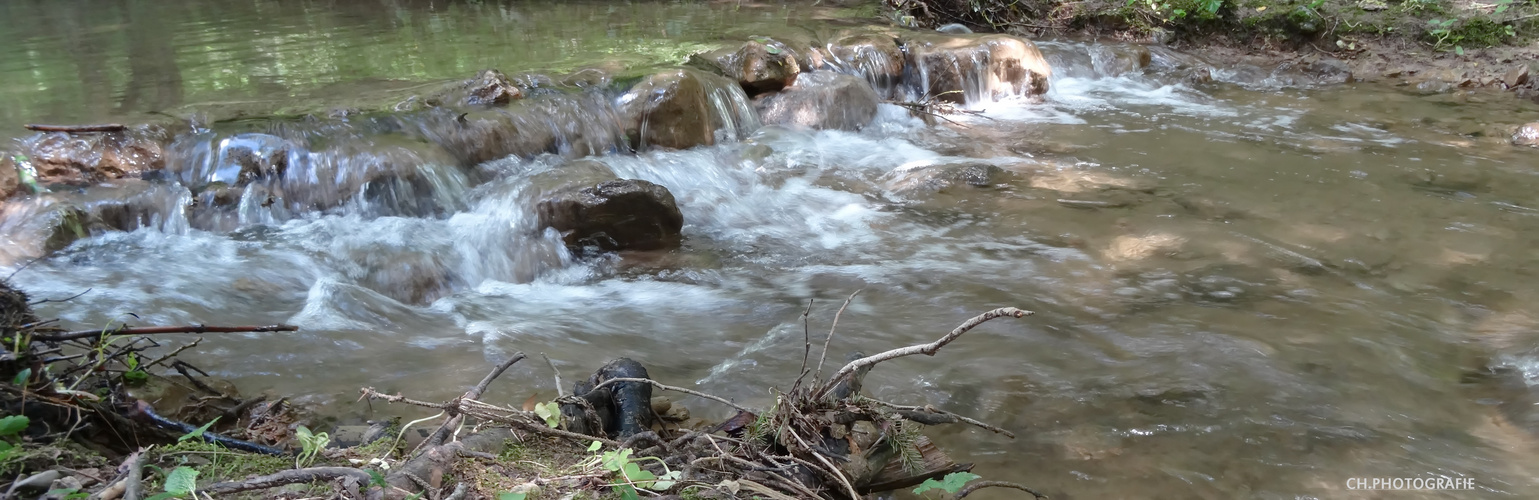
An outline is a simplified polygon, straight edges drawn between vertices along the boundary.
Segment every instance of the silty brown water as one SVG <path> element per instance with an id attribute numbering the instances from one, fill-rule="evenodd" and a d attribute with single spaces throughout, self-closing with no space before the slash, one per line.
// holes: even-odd
<path id="1" fill-rule="evenodd" d="M 801 310 L 814 298 L 813 332 L 824 332 L 844 295 L 864 289 L 841 320 L 830 358 L 932 340 L 975 313 L 1009 304 L 1037 311 L 1035 318 L 991 322 L 935 356 L 890 362 L 870 374 L 866 389 L 888 400 L 935 404 L 1015 430 L 1016 441 L 968 428 L 934 428 L 939 442 L 985 477 L 1022 481 L 1058 498 L 1381 498 L 1385 494 L 1347 490 L 1349 477 L 1470 477 L 1476 491 L 1392 494 L 1394 498 L 1524 498 L 1535 489 L 1536 442 L 1530 382 L 1539 378 L 1534 312 L 1535 152 L 1506 145 L 1503 130 L 1539 116 L 1539 108 L 1495 93 L 1416 94 L 1384 86 L 1288 87 L 1288 75 L 1214 69 L 1217 82 L 1189 83 L 1179 54 L 1156 50 L 1150 67 L 1139 68 L 1135 48 L 1071 42 L 1042 42 L 1056 75 L 1046 99 L 972 103 L 983 114 L 932 127 L 889 105 L 860 133 L 762 127 L 721 145 L 674 152 L 617 153 L 596 158 L 621 176 L 658 182 L 677 195 L 686 220 L 684 248 L 675 253 L 577 259 L 533 225 L 530 178 L 571 161 L 561 155 L 496 160 L 456 177 L 452 159 L 428 155 L 419 160 L 436 178 L 431 211 L 408 213 L 389 201 L 315 211 L 251 212 L 216 231 L 170 217 L 132 232 L 113 231 L 76 242 L 16 275 L 35 297 L 89 295 L 41 310 L 78 326 L 100 325 L 132 311 L 146 323 L 295 323 L 300 334 L 213 337 L 203 342 L 196 362 L 250 392 L 271 390 L 356 416 L 366 409 L 349 405 L 361 385 L 432 399 L 452 398 L 506 352 L 546 352 L 569 374 L 586 372 L 617 355 L 639 359 L 660 379 L 756 404 L 768 403 L 767 385 L 789 383 L 801 361 Z M 506 71 L 563 70 L 623 60 L 643 68 L 748 32 L 814 31 L 859 11 L 734 4 L 394 4 L 332 9 L 301 2 L 129 3 L 77 15 L 60 5 L 7 7 L 14 37 L 31 50 L 0 57 L 7 106 L 4 122 L 122 119 L 198 104 L 210 114 L 339 99 L 363 89 L 404 88 L 496 66 Z M 936 186 L 915 180 L 915 172 L 946 165 L 997 166 L 988 186 Z M 555 392 L 543 367 L 531 363 L 506 374 L 502 403 Z M 13 248 L 23 248 L 42 201 L 11 201 L 1 225 Z M 177 67 L 134 71 L 135 42 L 172 51 Z M 174 184 L 139 188 L 171 208 L 191 194 Z M 229 130 L 183 145 L 214 156 Z M 149 103 L 175 73 L 182 79 L 182 96 Z M 146 8 L 163 24 L 154 34 L 133 36 Z M 89 201 L 121 196 L 120 189 L 51 195 Z M 26 31 L 25 15 L 79 29 Z M 694 412 L 720 418 L 726 412 L 704 401 L 689 402 Z M 575 105 L 570 121 L 589 119 L 604 106 Z M 69 50 L 74 35 L 97 38 L 93 50 Z M 5 273 L 31 254 L 11 250 Z M 122 70 L 157 75 L 140 86 Z M 365 153 L 333 161 L 344 171 Z M 92 67 L 116 76 L 92 83 Z M 374 148 L 370 135 L 343 136 Z"/>

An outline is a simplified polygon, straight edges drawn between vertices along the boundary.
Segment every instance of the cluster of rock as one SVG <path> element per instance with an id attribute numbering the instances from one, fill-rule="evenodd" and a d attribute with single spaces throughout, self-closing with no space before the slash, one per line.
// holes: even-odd
<path id="1" fill-rule="evenodd" d="M 53 195 L 54 207 L 43 216 L 61 221 L 47 238 L 49 251 L 92 232 L 135 229 L 184 209 L 192 228 L 234 230 L 256 209 L 285 214 L 332 210 L 350 203 L 385 205 L 384 214 L 438 216 L 458 207 L 433 195 L 446 184 L 484 182 L 475 166 L 498 158 L 552 153 L 574 158 L 618 152 L 690 148 L 743 138 L 764 123 L 796 128 L 859 131 L 874 120 L 882 101 L 939 99 L 958 103 L 1044 93 L 1052 70 L 1029 40 L 1005 35 L 979 35 L 887 30 L 842 32 L 826 42 L 755 37 L 741 44 L 694 56 L 687 65 L 624 79 L 595 69 L 559 79 L 537 75 L 510 76 L 490 69 L 432 95 L 411 97 L 381 114 L 354 116 L 320 125 L 274 122 L 264 131 L 224 134 L 185 125 L 147 125 L 106 132 L 48 132 L 28 138 L 0 157 L 0 199 L 42 188 L 78 188 L 110 182 L 126 194 L 116 199 L 96 199 L 87 206 Z M 590 172 L 546 191 L 536 208 L 541 225 L 561 231 L 569 247 L 608 251 L 665 249 L 679 245 L 683 219 L 673 195 L 655 183 Z M 171 181 L 192 192 L 187 206 L 147 202 L 135 193 Z M 448 173 L 424 165 L 447 165 Z"/>

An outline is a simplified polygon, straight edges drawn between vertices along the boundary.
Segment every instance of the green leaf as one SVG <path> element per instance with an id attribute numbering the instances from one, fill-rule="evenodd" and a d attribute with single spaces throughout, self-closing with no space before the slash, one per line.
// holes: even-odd
<path id="1" fill-rule="evenodd" d="M 934 489 L 939 489 L 953 494 L 961 490 L 964 485 L 969 482 L 980 478 L 981 476 L 967 472 L 954 472 L 945 476 L 941 482 L 934 479 L 928 479 L 918 487 L 913 490 L 916 495 Z"/>
<path id="2" fill-rule="evenodd" d="M 136 354 L 129 354 L 125 362 L 127 366 L 130 371 L 135 370 L 139 367 L 140 362 Z"/>
<path id="3" fill-rule="evenodd" d="M 601 442 L 594 440 L 588 448 L 588 452 L 593 452 L 599 450 L 602 446 Z"/>
<path id="4" fill-rule="evenodd" d="M 623 500 L 639 500 L 639 496 L 635 488 L 629 485 L 615 485 L 614 488 L 616 492 L 620 495 Z"/>
<path id="5" fill-rule="evenodd" d="M 18 372 L 13 379 L 13 385 L 25 387 L 28 383 L 31 377 L 32 372 L 31 368 L 27 368 Z"/>
<path id="6" fill-rule="evenodd" d="M 166 479 L 164 488 L 166 492 L 174 494 L 178 496 L 189 495 L 196 489 L 196 480 L 200 471 L 184 466 L 179 466 L 172 470 Z"/>
<path id="7" fill-rule="evenodd" d="M 167 492 L 156 494 L 146 498 L 145 500 L 166 500 L 174 498 L 180 495 L 175 494 Z"/>
<path id="8" fill-rule="evenodd" d="M 526 493 L 500 492 L 496 494 L 496 500 L 525 500 L 528 494 Z"/>
<path id="9" fill-rule="evenodd" d="M 534 411 L 536 415 L 545 420 L 548 426 L 552 428 L 559 428 L 561 414 L 560 409 L 558 404 L 554 402 L 548 402 L 535 404 Z"/>
<path id="10" fill-rule="evenodd" d="M 201 439 L 206 431 L 218 421 L 220 417 L 216 417 L 216 418 L 202 426 L 178 438 L 178 442 L 183 442 L 190 439 Z"/>
<path id="11" fill-rule="evenodd" d="M 0 436 L 8 436 L 17 434 L 25 430 L 30 423 L 30 419 L 26 416 L 12 415 L 0 419 Z"/>
<path id="12" fill-rule="evenodd" d="M 657 480 L 652 483 L 648 488 L 658 491 L 664 491 L 671 488 L 681 477 L 681 471 L 670 471 Z"/>
<path id="13" fill-rule="evenodd" d="M 1465 54 L 1465 52 L 1462 46 L 1457 46 L 1456 44 L 1455 49 L 1455 51 L 1457 55 L 1461 55 L 1461 56 Z"/>

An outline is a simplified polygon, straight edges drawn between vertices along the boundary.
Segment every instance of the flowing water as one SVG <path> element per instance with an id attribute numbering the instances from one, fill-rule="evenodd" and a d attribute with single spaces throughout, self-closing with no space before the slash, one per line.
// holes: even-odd
<path id="1" fill-rule="evenodd" d="M 262 136 L 227 129 L 183 138 L 175 150 L 185 182 L 214 179 L 233 145 L 288 157 L 317 184 L 342 183 L 374 157 L 410 158 L 426 180 L 341 204 L 284 184 L 285 204 L 244 200 L 220 221 L 195 220 L 179 210 L 194 197 L 184 186 L 162 183 L 50 195 L 86 201 L 138 195 L 166 207 L 133 232 L 112 231 L 77 242 L 16 274 L 16 281 L 37 297 L 86 296 L 40 311 L 86 328 L 136 313 L 138 323 L 297 324 L 300 333 L 210 336 L 193 361 L 247 391 L 292 394 L 356 418 L 373 414 L 353 400 L 362 385 L 430 400 L 452 398 L 511 351 L 546 352 L 571 380 L 617 355 L 638 359 L 659 379 L 760 405 L 801 366 L 805 333 L 800 315 L 812 298 L 811 335 L 821 339 L 846 295 L 862 290 L 841 318 L 830 358 L 932 340 L 976 313 L 1005 305 L 1035 310 L 1034 318 L 992 321 L 933 356 L 887 362 L 868 376 L 867 390 L 887 400 L 934 404 L 1014 430 L 1015 441 L 965 427 L 932 429 L 941 444 L 985 477 L 1025 482 L 1056 498 L 1527 498 L 1539 489 L 1539 416 L 1529 384 L 1539 384 L 1539 252 L 1539 155 L 1506 145 L 1502 127 L 1539 119 L 1539 107 L 1495 93 L 1418 94 L 1374 85 L 1295 87 L 1286 74 L 1222 67 L 1213 83 L 1190 83 L 1177 67 L 1191 60 L 1159 49 L 1147 70 L 1128 67 L 1124 47 L 1075 42 L 1042 42 L 1056 73 L 1046 99 L 971 103 L 981 114 L 931 126 L 890 105 L 861 133 L 741 126 L 742 139 L 693 150 L 597 156 L 622 177 L 654 181 L 675 193 L 686 219 L 684 248 L 676 252 L 582 257 L 533 228 L 539 175 L 583 153 L 624 150 L 601 141 L 555 155 L 494 159 L 465 172 L 442 152 L 366 138 L 382 122 L 266 127 Z M 378 2 L 346 7 L 300 2 L 129 2 L 79 15 L 63 4 L 5 5 L 13 37 L 32 49 L 0 57 L 1 99 L 37 105 L 7 107 L 5 121 L 102 118 L 161 109 L 133 103 L 133 94 L 163 88 L 122 82 L 122 61 L 103 65 L 90 57 L 134 58 L 133 35 L 84 52 L 70 51 L 67 31 L 25 32 L 17 15 L 80 23 L 79 36 L 118 37 L 147 8 L 166 26 L 148 38 L 176 53 L 181 79 L 225 78 L 156 106 L 289 95 L 388 77 L 410 82 L 459 77 L 489 65 L 512 72 L 542 67 L 527 58 L 576 67 L 614 55 L 661 64 L 729 32 L 826 23 L 855 11 L 738 3 L 530 4 Z M 1009 175 L 991 187 L 916 188 L 905 180 L 916 168 L 970 162 L 998 166 Z M 1475 491 L 1389 494 L 1347 490 L 1352 477 L 1468 477 Z M 504 376 L 494 401 L 509 403 L 556 392 L 542 363 L 524 362 Z M 28 248 L 29 224 L 49 201 L 12 201 L 0 226 L 13 248 Z M 576 104 L 571 126 L 604 136 L 603 104 Z M 113 75 L 102 85 L 59 69 L 69 63 Z M 693 400 L 695 413 L 723 418 L 725 410 Z M 3 272 L 17 269 L 28 253 L 12 249 Z"/>

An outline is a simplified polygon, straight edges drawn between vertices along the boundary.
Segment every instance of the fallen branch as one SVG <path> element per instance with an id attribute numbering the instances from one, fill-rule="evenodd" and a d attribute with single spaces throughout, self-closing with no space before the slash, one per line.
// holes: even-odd
<path id="1" fill-rule="evenodd" d="M 145 459 L 146 449 L 140 449 L 133 454 L 128 462 L 128 475 L 125 479 L 125 485 L 124 496 L 125 500 L 141 500 L 143 497 L 143 467 Z"/>
<path id="2" fill-rule="evenodd" d="M 75 133 L 98 132 L 114 132 L 126 130 L 126 126 L 119 124 L 77 125 L 57 125 L 35 124 L 25 124 L 23 127 L 29 130 L 45 132 L 62 132 Z"/>
<path id="3" fill-rule="evenodd" d="M 992 310 L 970 319 L 943 337 L 931 343 L 911 346 L 891 350 L 862 358 L 848 363 L 831 377 L 823 387 L 814 393 L 814 400 L 820 399 L 841 380 L 863 367 L 869 367 L 884 361 L 917 354 L 933 355 L 940 349 L 973 328 L 992 319 L 1008 316 L 1018 318 L 1033 314 L 1033 312 L 1009 307 Z"/>
<path id="4" fill-rule="evenodd" d="M 954 498 L 959 500 L 978 490 L 991 487 L 996 487 L 1017 489 L 1031 494 L 1037 499 L 1045 499 L 1049 497 L 1020 484 L 1001 481 L 977 481 L 968 484 L 956 493 Z"/>
<path id="5" fill-rule="evenodd" d="M 456 432 L 464 421 L 464 416 L 458 413 L 458 402 L 451 402 L 452 408 L 446 405 L 443 409 L 453 415 L 422 443 L 418 446 L 423 449 L 443 444 L 448 438 L 450 434 Z M 507 360 L 497 366 L 478 383 L 457 400 L 476 400 L 481 396 L 493 381 L 513 365 L 525 358 L 525 353 L 517 352 Z"/>
<path id="6" fill-rule="evenodd" d="M 825 341 L 818 365 L 814 374 L 813 384 L 819 383 L 822 368 L 825 362 L 830 344 L 839 320 L 842 316 L 842 314 L 853 300 L 863 289 L 859 289 L 851 293 L 836 314 L 832 323 L 829 334 L 825 339 Z"/>
<path id="7" fill-rule="evenodd" d="M 198 325 L 189 325 L 185 326 L 126 327 L 79 331 L 50 335 L 37 335 L 33 337 L 34 341 L 56 342 L 95 337 L 99 338 L 111 335 L 142 335 L 184 333 L 229 333 L 297 331 L 299 327 L 288 325 L 247 326 L 224 327 Z"/>
<path id="8" fill-rule="evenodd" d="M 274 474 L 252 478 L 242 481 L 219 482 L 205 487 L 201 490 L 210 493 L 231 493 L 272 488 L 299 483 L 310 483 L 318 481 L 328 481 L 345 477 L 352 477 L 361 485 L 369 485 L 373 478 L 365 471 L 349 467 L 314 467 L 312 468 L 286 470 Z"/>
<path id="9" fill-rule="evenodd" d="M 648 383 L 660 389 L 684 393 L 708 399 L 722 403 L 744 412 L 751 413 L 757 413 L 757 411 L 737 404 L 720 397 L 688 389 L 662 384 L 651 379 L 641 378 L 611 378 L 595 386 L 590 390 L 596 390 L 615 382 L 629 382 Z"/>

